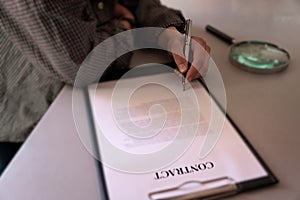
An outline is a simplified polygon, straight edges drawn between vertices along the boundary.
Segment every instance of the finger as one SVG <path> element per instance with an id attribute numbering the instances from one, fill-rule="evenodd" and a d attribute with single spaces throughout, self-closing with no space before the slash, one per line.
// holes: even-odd
<path id="1" fill-rule="evenodd" d="M 210 53 L 211 48 L 207 45 L 206 45 L 204 49 L 206 51 L 202 52 L 205 54 L 202 57 L 201 61 L 200 62 L 200 66 L 199 73 L 200 73 L 202 77 L 205 76 L 206 72 L 207 73 L 209 67 Z"/>
<path id="2" fill-rule="evenodd" d="M 206 74 L 209 68 L 210 54 L 211 50 L 210 46 L 206 45 L 205 49 L 206 53 L 205 51 L 205 56 L 202 69 L 204 70 L 201 71 L 200 72 L 202 75 L 203 76 Z"/>
<path id="3" fill-rule="evenodd" d="M 187 73 L 186 78 L 188 82 L 189 80 L 189 82 L 195 79 L 202 77 L 202 76 L 195 67 L 191 66 L 188 72 Z"/>
<path id="4" fill-rule="evenodd" d="M 172 40 L 168 45 L 168 49 L 171 53 L 176 64 L 180 72 L 182 73 L 186 72 L 188 68 L 188 64 L 187 60 L 184 55 L 183 48 L 184 38 L 182 37 L 180 38 L 176 38 L 176 40 Z"/>
<path id="5" fill-rule="evenodd" d="M 203 60 L 205 53 L 205 49 L 207 45 L 205 40 L 201 38 L 197 37 L 194 37 L 191 43 L 191 48 L 192 48 L 194 53 L 193 56 L 193 61 L 192 63 L 194 67 L 200 71 Z"/>
<path id="6" fill-rule="evenodd" d="M 182 74 L 178 69 L 174 69 L 175 74 L 179 76 L 180 78 L 182 75 Z"/>
<path id="7" fill-rule="evenodd" d="M 193 56 L 194 57 L 192 65 L 190 69 L 187 74 L 187 80 L 190 81 L 194 79 L 200 78 L 200 77 L 204 76 L 208 69 L 208 67 L 210 56 L 210 47 L 207 45 L 205 40 L 201 38 L 197 37 L 193 37 L 192 44 L 192 48 L 194 53 Z"/>

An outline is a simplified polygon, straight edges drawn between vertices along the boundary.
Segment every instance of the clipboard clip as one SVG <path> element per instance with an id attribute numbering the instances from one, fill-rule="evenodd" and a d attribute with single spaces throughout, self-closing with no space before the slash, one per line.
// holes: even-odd
<path id="1" fill-rule="evenodd" d="M 177 187 L 167 189 L 153 192 L 149 193 L 149 198 L 152 200 L 178 200 L 199 199 L 203 199 L 208 200 L 215 199 L 228 196 L 233 195 L 237 193 L 237 187 L 236 183 L 232 178 L 228 177 L 221 177 L 218 178 L 201 182 L 199 181 L 189 181 L 182 184 Z"/>

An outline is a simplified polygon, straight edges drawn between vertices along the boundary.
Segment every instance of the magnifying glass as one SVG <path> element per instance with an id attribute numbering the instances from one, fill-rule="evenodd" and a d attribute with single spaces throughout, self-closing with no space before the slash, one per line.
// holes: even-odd
<path id="1" fill-rule="evenodd" d="M 287 68 L 290 60 L 290 56 L 288 52 L 282 48 L 274 44 L 262 41 L 246 41 L 236 42 L 234 38 L 207 24 L 206 30 L 221 39 L 225 42 L 231 45 L 229 55 L 229 59 L 232 64 L 243 69 L 247 71 L 259 73 L 273 73 L 281 71 Z"/>

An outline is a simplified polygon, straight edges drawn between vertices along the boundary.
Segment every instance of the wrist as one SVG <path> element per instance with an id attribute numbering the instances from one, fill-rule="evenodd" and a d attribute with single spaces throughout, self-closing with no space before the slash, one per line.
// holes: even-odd
<path id="1" fill-rule="evenodd" d="M 170 50 L 170 43 L 173 43 L 180 42 L 183 37 L 183 36 L 174 26 L 170 26 L 162 31 L 159 37 L 158 42 L 160 46 L 166 49 Z"/>

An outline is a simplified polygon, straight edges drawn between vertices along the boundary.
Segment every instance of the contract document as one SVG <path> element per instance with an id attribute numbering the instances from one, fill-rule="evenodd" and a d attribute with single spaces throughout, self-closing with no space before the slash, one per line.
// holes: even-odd
<path id="1" fill-rule="evenodd" d="M 112 200 L 127 199 L 137 200 L 156 199 L 168 199 L 217 198 L 234 194 L 276 183 L 278 181 L 236 126 L 222 110 L 201 82 L 197 81 L 187 83 L 185 92 L 182 90 L 181 79 L 180 75 L 172 72 L 164 73 L 127 78 L 95 84 L 88 87 L 87 92 L 97 143 L 96 148 L 100 155 L 101 168 L 104 177 L 102 183 L 105 187 L 107 198 Z"/>

